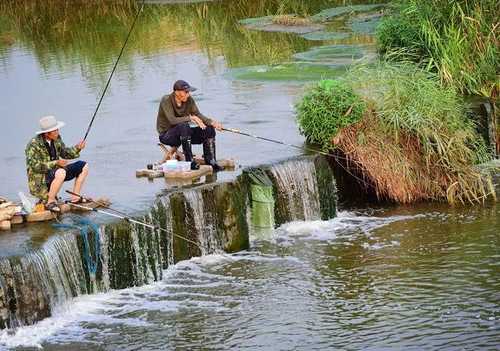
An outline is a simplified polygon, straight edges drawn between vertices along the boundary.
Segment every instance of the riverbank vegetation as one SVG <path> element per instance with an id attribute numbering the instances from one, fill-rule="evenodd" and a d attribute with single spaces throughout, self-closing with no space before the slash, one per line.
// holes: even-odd
<path id="1" fill-rule="evenodd" d="M 466 118 L 464 104 L 453 87 L 443 87 L 437 75 L 428 72 L 412 65 L 393 65 L 384 63 L 373 67 L 362 66 L 352 70 L 340 81 L 321 81 L 309 91 L 297 106 L 298 120 L 301 131 L 310 141 L 323 146 L 324 150 L 336 151 L 347 167 L 362 176 L 364 185 L 373 189 L 379 198 L 404 203 L 426 200 L 447 201 L 451 203 L 482 202 L 492 191 L 491 184 L 484 181 L 480 173 L 474 168 L 474 164 L 487 160 L 488 156 L 482 139 L 476 133 L 474 124 Z"/>
<path id="2" fill-rule="evenodd" d="M 498 20 L 499 9 L 498 0 L 480 0 L 458 1 L 436 0 L 425 1 L 411 0 L 406 0 L 397 3 L 392 14 L 384 18 L 377 30 L 377 38 L 380 51 L 387 60 L 410 61 L 415 62 L 421 67 L 437 73 L 442 83 L 453 87 L 463 94 L 470 94 L 479 95 L 496 99 L 500 89 L 500 84 L 498 68 L 500 67 L 499 42 L 500 24 Z"/>

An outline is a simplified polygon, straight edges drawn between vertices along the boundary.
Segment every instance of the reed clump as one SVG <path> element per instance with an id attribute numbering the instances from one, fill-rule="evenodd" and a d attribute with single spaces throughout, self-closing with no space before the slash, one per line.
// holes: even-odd
<path id="1" fill-rule="evenodd" d="M 379 198 L 402 203 L 409 203 L 425 200 L 447 201 L 451 203 L 475 203 L 484 201 L 488 195 L 494 193 L 492 186 L 475 168 L 474 164 L 487 160 L 488 156 L 482 139 L 477 135 L 474 124 L 466 118 L 464 105 L 452 87 L 442 87 L 437 76 L 411 65 L 397 65 L 382 64 L 372 68 L 361 66 L 351 71 L 340 84 L 347 85 L 355 95 L 366 104 L 361 117 L 335 129 L 327 128 L 328 123 L 342 118 L 342 113 L 335 112 L 335 117 L 331 116 L 330 108 L 317 100 L 316 113 L 305 114 L 301 108 L 302 102 L 298 105 L 298 117 L 300 128 L 307 138 L 331 150 L 336 149 L 345 157 L 347 166 L 364 177 L 366 186 L 371 187 Z"/>
<path id="2" fill-rule="evenodd" d="M 411 61 L 418 63 L 423 68 L 437 73 L 443 84 L 452 86 L 462 94 L 474 94 L 496 99 L 500 90 L 500 82 L 498 78 L 498 69 L 500 65 L 498 36 L 500 29 L 498 18 L 498 0 L 479 0 L 459 1 L 437 0 L 422 1 L 414 0 L 405 0 L 400 2 L 393 14 L 385 17 L 377 30 L 377 38 L 380 50 L 388 60 Z"/>

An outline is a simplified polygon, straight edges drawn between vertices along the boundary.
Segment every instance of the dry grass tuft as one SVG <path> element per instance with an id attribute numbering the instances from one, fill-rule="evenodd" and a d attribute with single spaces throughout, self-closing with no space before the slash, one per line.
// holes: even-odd
<path id="1" fill-rule="evenodd" d="M 347 166 L 363 174 L 366 182 L 375 192 L 378 198 L 382 200 L 389 200 L 401 203 L 410 203 L 427 200 L 441 201 L 445 199 L 450 203 L 472 203 L 483 202 L 487 196 L 494 193 L 491 184 L 482 177 L 480 173 L 465 160 L 459 165 L 455 164 L 453 169 L 436 154 L 427 159 L 421 157 L 425 152 L 422 144 L 416 136 L 402 132 L 397 137 L 387 132 L 381 124 L 379 118 L 372 109 L 368 109 L 363 119 L 357 123 L 341 130 L 332 141 L 336 148 L 344 154 L 347 160 Z"/>
<path id="2" fill-rule="evenodd" d="M 275 24 L 289 26 L 306 26 L 311 24 L 312 23 L 310 19 L 304 17 L 300 17 L 296 15 L 290 15 L 284 14 L 286 15 L 278 15 L 273 18 L 272 22 Z"/>

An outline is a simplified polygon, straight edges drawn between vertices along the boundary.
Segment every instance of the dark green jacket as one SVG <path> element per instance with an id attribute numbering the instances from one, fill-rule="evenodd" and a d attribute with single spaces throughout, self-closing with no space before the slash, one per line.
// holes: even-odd
<path id="1" fill-rule="evenodd" d="M 174 126 L 180 123 L 190 122 L 190 115 L 196 115 L 207 125 L 211 125 L 211 120 L 200 112 L 193 98 L 189 96 L 188 100 L 179 107 L 175 101 L 175 93 L 171 93 L 170 95 L 166 95 L 161 99 L 157 119 L 157 130 L 159 134 L 162 134 Z"/>
<path id="2" fill-rule="evenodd" d="M 46 181 L 46 175 L 49 170 L 58 168 L 56 160 L 51 161 L 49 152 L 46 147 L 42 135 L 38 135 L 32 139 L 28 144 L 25 151 L 28 182 L 30 193 L 34 196 L 45 201 L 47 200 L 48 191 Z M 67 159 L 79 158 L 80 152 L 77 147 L 66 147 L 60 136 L 57 140 L 53 141 L 58 158 Z"/>

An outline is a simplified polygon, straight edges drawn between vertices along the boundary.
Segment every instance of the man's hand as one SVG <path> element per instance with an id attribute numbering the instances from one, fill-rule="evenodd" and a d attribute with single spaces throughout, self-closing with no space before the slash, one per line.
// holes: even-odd
<path id="1" fill-rule="evenodd" d="M 206 126 L 202 120 L 197 116 L 193 115 L 190 116 L 191 121 L 197 125 L 202 129 L 205 129 L 206 127 Z"/>
<path id="2" fill-rule="evenodd" d="M 211 124 L 216 130 L 221 131 L 222 131 L 223 127 L 223 125 L 219 122 L 215 120 L 212 120 Z"/>
<path id="3" fill-rule="evenodd" d="M 80 150 L 80 151 L 84 149 L 86 145 L 86 141 L 85 140 L 81 140 L 76 146 L 77 149 Z"/>
<path id="4" fill-rule="evenodd" d="M 57 165 L 62 168 L 65 167 L 68 163 L 68 161 L 64 159 L 61 159 L 57 160 Z"/>

